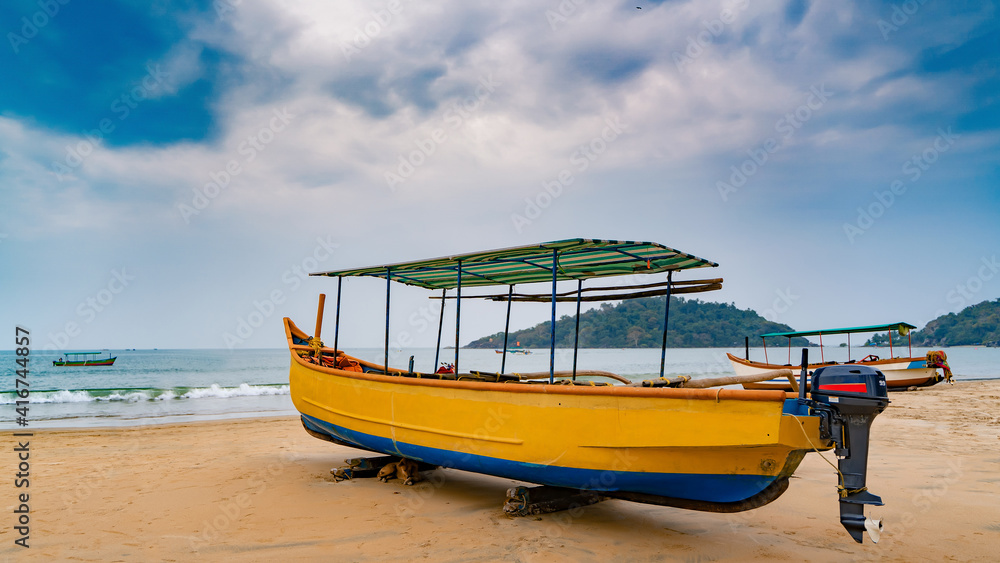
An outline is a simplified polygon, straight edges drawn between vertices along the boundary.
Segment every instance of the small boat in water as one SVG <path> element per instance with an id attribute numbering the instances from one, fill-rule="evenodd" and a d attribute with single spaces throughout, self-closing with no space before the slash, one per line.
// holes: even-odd
<path id="1" fill-rule="evenodd" d="M 57 360 L 53 360 L 53 366 L 61 367 L 98 366 L 109 366 L 113 365 L 117 357 L 111 357 L 110 352 L 107 352 L 108 358 L 98 358 L 104 352 L 76 352 L 72 353 L 65 353 L 65 360 L 61 357 Z"/>
<path id="2" fill-rule="evenodd" d="M 515 349 L 510 349 L 505 352 L 509 354 L 522 355 L 528 355 L 532 354 L 531 350 L 520 348 L 513 348 Z M 505 351 L 497 349 L 495 353 L 499 354 L 503 354 Z"/>
<path id="3" fill-rule="evenodd" d="M 760 335 L 764 343 L 765 362 L 749 361 L 749 345 L 747 349 L 747 358 L 740 358 L 731 354 L 727 355 L 737 375 L 752 375 L 780 369 L 802 369 L 791 364 L 791 339 L 796 337 L 819 336 L 820 344 L 821 362 L 808 364 L 807 369 L 808 375 L 820 367 L 836 365 L 861 365 L 870 367 L 884 373 L 888 390 L 897 390 L 934 385 L 942 381 L 952 382 L 952 373 L 947 361 L 947 355 L 942 351 L 929 351 L 926 356 L 913 357 L 909 333 L 915 326 L 902 322 L 892 324 L 806 331 L 777 332 Z M 889 358 L 883 359 L 873 353 L 858 360 L 851 359 L 850 335 L 857 333 L 875 333 L 889 331 Z M 848 362 L 823 361 L 822 335 L 835 335 L 848 334 L 847 352 Z M 768 363 L 766 341 L 770 337 L 787 337 L 789 344 L 789 364 Z M 770 389 L 792 391 L 795 384 L 783 378 L 742 384 L 747 389 Z M 893 331 L 907 338 L 908 355 L 896 357 L 893 351 Z M 943 371 L 938 374 L 938 367 Z"/>
<path id="4" fill-rule="evenodd" d="M 311 337 L 286 317 L 283 322 L 290 354 L 290 395 L 308 434 L 331 442 L 422 463 L 597 494 L 602 497 L 712 512 L 743 512 L 772 502 L 788 489 L 789 479 L 806 454 L 837 449 L 841 522 L 857 543 L 878 524 L 864 517 L 864 504 L 883 504 L 866 489 L 869 427 L 874 417 L 888 405 L 883 375 L 865 366 L 837 366 L 815 372 L 811 390 L 792 397 L 782 391 L 708 388 L 721 382 L 663 377 L 670 295 L 721 288 L 722 279 L 674 281 L 674 272 L 718 264 L 655 243 L 574 239 L 445 257 L 311 274 L 337 278 L 337 304 L 332 348 L 320 340 L 325 297 L 321 293 L 315 331 Z M 666 295 L 659 378 L 633 382 L 613 373 L 578 370 L 575 344 L 572 370 L 555 370 L 555 302 L 576 301 L 578 320 L 580 302 L 645 297 L 651 294 Z M 550 301 L 552 342 L 548 373 L 505 373 L 503 353 L 499 372 L 460 369 L 461 303 L 470 297 L 506 301 L 509 321 L 511 301 Z M 413 357 L 406 368 L 389 367 L 389 311 L 392 282 L 440 291 L 442 320 L 448 291 L 453 289 L 456 312 L 454 362 L 449 370 L 415 371 Z M 386 283 L 384 356 L 382 365 L 346 354 L 338 348 L 341 286 L 345 277 L 381 278 Z M 583 281 L 601 277 L 666 274 L 666 281 L 625 287 L 583 287 Z M 551 283 L 551 293 L 515 295 L 514 284 Z M 508 285 L 505 295 L 462 295 L 470 287 Z M 556 294 L 557 281 L 576 281 L 576 291 Z M 439 320 L 438 344 L 432 366 L 438 366 L 442 324 Z M 774 373 L 754 376 L 768 380 Z"/>

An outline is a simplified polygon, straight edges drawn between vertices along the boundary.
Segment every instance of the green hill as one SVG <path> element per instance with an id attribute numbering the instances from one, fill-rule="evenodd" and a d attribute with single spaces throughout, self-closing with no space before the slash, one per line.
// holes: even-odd
<path id="1" fill-rule="evenodd" d="M 671 301 L 668 338 L 668 347 L 738 347 L 744 345 L 744 337 L 749 336 L 752 343 L 762 333 L 794 330 L 786 325 L 768 321 L 751 310 L 740 310 L 733 305 L 673 297 Z M 584 312 L 580 317 L 580 348 L 660 348 L 662 341 L 662 332 L 665 302 L 663 296 L 623 301 L 616 305 L 604 303 L 600 308 Z M 508 346 L 520 341 L 520 347 L 546 348 L 550 346 L 550 320 L 533 327 L 510 333 Z M 573 348 L 575 316 L 564 315 L 556 323 L 556 347 Z M 467 348 L 501 348 L 504 334 L 499 332 L 471 342 Z M 786 346 L 788 342 L 785 337 L 768 340 L 768 345 Z M 803 338 L 795 338 L 792 346 L 808 346 L 808 341 Z"/>
<path id="2" fill-rule="evenodd" d="M 967 308 L 958 313 L 949 313 L 931 321 L 922 329 L 912 334 L 913 345 L 930 347 L 967 345 L 1000 346 L 1000 299 L 993 301 L 985 301 Z"/>

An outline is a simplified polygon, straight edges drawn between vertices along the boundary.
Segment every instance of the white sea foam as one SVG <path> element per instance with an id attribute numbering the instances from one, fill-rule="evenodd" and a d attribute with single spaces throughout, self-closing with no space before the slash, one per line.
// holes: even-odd
<path id="1" fill-rule="evenodd" d="M 91 402 L 97 399 L 86 391 L 78 391 L 60 390 L 62 391 L 34 393 L 30 394 L 30 403 L 74 403 Z M 4 397 L 4 403 L 13 403 L 17 398 L 12 398 L 8 401 L 8 397 Z"/>
<path id="2" fill-rule="evenodd" d="M 196 399 L 203 398 L 225 398 L 251 396 L 261 396 L 282 395 L 289 394 L 289 386 L 258 386 L 242 383 L 239 387 L 231 388 L 222 387 L 217 384 L 213 384 L 208 388 L 200 388 L 191 390 L 180 396 L 184 398 Z"/>
<path id="3" fill-rule="evenodd" d="M 151 399 L 151 395 L 144 391 L 133 391 L 121 393 L 116 392 L 104 397 L 98 396 L 96 400 L 101 401 L 114 402 L 119 401 L 132 403 L 149 400 Z"/>
<path id="4" fill-rule="evenodd" d="M 243 383 L 236 387 L 223 387 L 215 383 L 206 388 L 193 388 L 179 395 L 172 389 L 158 390 L 109 390 L 99 391 L 77 390 L 37 391 L 30 394 L 30 404 L 56 404 L 98 402 L 119 403 L 135 403 L 149 401 L 170 401 L 176 399 L 228 398 L 243 397 L 289 395 L 289 385 L 252 385 Z M 11 392 L 0 394 L 0 404 L 14 404 L 20 398 Z"/>

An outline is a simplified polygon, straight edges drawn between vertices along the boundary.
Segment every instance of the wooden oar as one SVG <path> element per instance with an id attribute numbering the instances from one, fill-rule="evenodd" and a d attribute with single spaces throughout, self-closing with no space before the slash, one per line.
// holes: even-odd
<path id="1" fill-rule="evenodd" d="M 597 370 L 576 370 L 577 377 L 583 376 L 611 378 L 626 384 L 632 384 L 631 380 L 610 372 Z M 511 374 L 516 375 L 522 380 L 541 379 L 548 379 L 550 376 L 549 372 L 535 372 Z M 554 371 L 554 377 L 571 377 L 574 372 L 567 370 L 565 371 Z"/>
<path id="2" fill-rule="evenodd" d="M 705 388 L 736 384 L 753 383 L 778 378 L 785 377 L 794 382 L 794 376 L 792 371 L 787 369 L 778 369 L 751 375 L 739 375 L 699 379 L 693 379 L 680 384 L 679 387 L 688 388 Z"/>
<path id="3" fill-rule="evenodd" d="M 790 381 L 794 381 L 793 371 L 785 369 L 763 372 L 758 374 L 741 376 L 737 375 L 712 378 L 694 379 L 681 383 L 676 386 L 682 388 L 706 388 L 727 385 L 759 382 L 782 377 L 787 377 Z M 604 377 L 614 379 L 631 386 L 642 386 L 642 382 L 633 382 L 626 378 L 611 372 L 596 370 L 577 371 L 577 376 Z M 516 373 L 521 380 L 540 379 L 546 379 L 550 376 L 548 372 Z M 558 377 L 567 377 L 572 375 L 572 371 L 556 371 L 554 375 Z"/>

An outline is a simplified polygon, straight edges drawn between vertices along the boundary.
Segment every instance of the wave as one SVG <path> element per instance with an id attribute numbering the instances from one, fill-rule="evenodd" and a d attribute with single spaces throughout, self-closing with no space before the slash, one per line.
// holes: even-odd
<path id="1" fill-rule="evenodd" d="M 253 384 L 242 383 L 235 387 L 224 387 L 214 383 L 207 387 L 196 387 L 192 388 L 182 387 L 162 389 L 154 388 L 83 389 L 77 390 L 51 390 L 31 391 L 30 404 L 57 403 L 119 402 L 135 403 L 149 401 L 162 401 L 212 398 L 223 399 L 243 397 L 289 395 L 289 386 L 285 384 Z M 20 399 L 13 391 L 0 392 L 0 405 L 13 404 Z"/>

